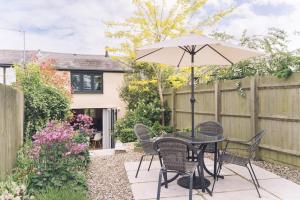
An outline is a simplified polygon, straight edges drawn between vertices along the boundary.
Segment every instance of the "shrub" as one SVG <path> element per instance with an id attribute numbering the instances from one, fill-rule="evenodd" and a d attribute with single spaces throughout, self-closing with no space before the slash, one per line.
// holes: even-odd
<path id="1" fill-rule="evenodd" d="M 85 191 L 81 190 L 74 190 L 71 186 L 67 186 L 59 189 L 55 188 L 49 188 L 43 191 L 38 193 L 35 197 L 36 200 L 87 200 L 86 196 Z"/>
<path id="2" fill-rule="evenodd" d="M 160 135 L 163 131 L 167 132 L 171 132 L 172 128 L 168 126 L 163 126 L 157 121 L 156 121 L 159 117 L 161 112 L 161 108 L 155 108 L 154 105 L 150 104 L 147 105 L 143 103 L 140 103 L 135 110 L 131 111 L 127 111 L 127 112 L 124 117 L 124 118 L 118 121 L 117 122 L 115 126 L 115 134 L 118 139 L 123 143 L 136 141 L 136 137 L 133 129 L 134 125 L 138 123 L 141 123 L 150 127 L 152 137 Z"/>
<path id="3" fill-rule="evenodd" d="M 27 192 L 25 184 L 18 184 L 10 179 L 9 179 L 5 182 L 0 182 L 0 200 L 26 200 L 32 199 L 34 198 L 27 194 Z"/>
<path id="4" fill-rule="evenodd" d="M 169 126 L 164 126 L 157 122 L 156 122 L 152 125 L 151 129 L 151 133 L 152 135 L 150 136 L 155 137 L 156 137 L 161 135 L 165 133 L 169 133 L 173 132 L 173 127 Z"/>
<path id="5" fill-rule="evenodd" d="M 125 143 L 129 142 L 133 142 L 137 140 L 136 136 L 134 132 L 133 128 L 123 128 L 125 129 L 121 129 L 118 134 L 118 140 L 119 138 L 121 142 Z"/>
<path id="6" fill-rule="evenodd" d="M 19 182 L 17 183 L 22 183 L 27 181 L 28 175 L 34 172 L 34 161 L 32 157 L 30 156 L 30 152 L 32 147 L 32 143 L 31 140 L 27 140 L 23 145 L 21 149 L 17 152 L 16 166 L 13 171 L 13 175 L 12 176 L 14 181 Z"/>
<path id="7" fill-rule="evenodd" d="M 24 68 L 16 66 L 17 85 L 24 93 L 25 114 L 24 125 L 24 131 L 26 138 L 30 138 L 35 132 L 40 130 L 46 125 L 48 121 L 53 120 L 65 120 L 69 116 L 70 104 L 70 98 L 66 96 L 66 92 L 56 85 L 50 84 L 45 74 L 42 73 L 40 65 L 37 63 L 29 63 L 24 70 Z"/>
<path id="8" fill-rule="evenodd" d="M 85 154 L 88 148 L 88 143 L 81 143 L 74 140 L 79 135 L 83 133 L 76 131 L 69 123 L 63 123 L 51 122 L 41 131 L 36 133 L 33 137 L 33 145 L 31 150 L 31 154 L 34 160 L 35 171 L 29 175 L 29 189 L 42 189 L 48 187 L 62 187 L 66 183 L 71 182 L 75 182 L 75 184 L 85 188 L 84 181 L 78 181 L 76 172 L 88 166 L 87 165 Z"/>
<path id="9" fill-rule="evenodd" d="M 148 126 L 152 126 L 152 122 L 137 110 L 134 111 L 127 111 L 127 112 L 124 117 L 116 122 L 115 127 L 115 136 L 119 139 L 124 143 L 128 142 L 132 142 L 136 141 L 136 137 L 133 128 L 136 123 L 142 123 Z"/>

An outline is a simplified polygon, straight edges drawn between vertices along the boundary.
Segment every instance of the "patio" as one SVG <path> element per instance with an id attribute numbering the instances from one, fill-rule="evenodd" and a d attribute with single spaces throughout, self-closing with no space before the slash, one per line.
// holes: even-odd
<path id="1" fill-rule="evenodd" d="M 201 190 L 193 190 L 193 200 L 210 199 L 220 199 L 224 200 L 229 199 L 239 199 L 243 198 L 244 200 L 259 199 L 251 180 L 249 173 L 246 168 L 229 164 L 225 164 L 221 172 L 221 174 L 225 176 L 224 180 L 220 179 L 216 184 L 212 198 L 206 193 L 202 193 Z M 156 199 L 157 189 L 157 184 L 160 166 L 158 161 L 153 161 L 152 166 L 150 171 L 146 171 L 150 161 L 143 161 L 138 178 L 134 178 L 139 162 L 125 162 L 124 165 L 130 184 L 133 195 L 135 200 L 152 200 Z M 260 190 L 262 197 L 261 199 L 298 199 L 300 195 L 300 185 L 280 177 L 268 171 L 257 166 L 253 165 L 256 174 L 261 186 Z M 162 187 L 161 194 L 161 199 L 168 200 L 175 200 L 188 199 L 188 189 L 185 189 L 177 185 L 176 181 L 175 181 L 171 183 L 170 182 L 168 190 Z M 205 162 L 209 169 L 213 169 L 213 161 L 206 158 Z M 206 176 L 207 177 L 212 183 L 212 177 Z"/>

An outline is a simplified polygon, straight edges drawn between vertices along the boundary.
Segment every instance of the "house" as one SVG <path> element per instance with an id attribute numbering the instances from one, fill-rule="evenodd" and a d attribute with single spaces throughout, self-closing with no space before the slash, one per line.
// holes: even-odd
<path id="1" fill-rule="evenodd" d="M 103 148 L 112 148 L 111 133 L 113 129 L 113 125 L 116 120 L 124 115 L 126 107 L 125 103 L 119 98 L 119 90 L 123 83 L 125 68 L 120 62 L 110 59 L 106 51 L 106 55 L 89 55 L 79 54 L 61 53 L 37 51 L 26 51 L 25 56 L 26 61 L 32 60 L 34 58 L 40 60 L 55 59 L 55 68 L 61 73 L 67 74 L 69 85 L 67 86 L 72 92 L 72 98 L 71 109 L 76 114 L 86 114 L 94 118 L 94 130 L 101 132 L 103 135 Z M 0 67 L 6 71 L 12 71 L 11 66 L 16 63 L 22 64 L 23 60 L 23 51 L 13 50 L 0 50 Z M 11 77 L 9 83 L 16 78 Z"/>

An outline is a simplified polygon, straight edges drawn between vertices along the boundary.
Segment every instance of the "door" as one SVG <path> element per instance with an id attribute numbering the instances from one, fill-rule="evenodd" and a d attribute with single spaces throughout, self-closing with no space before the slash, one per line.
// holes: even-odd
<path id="1" fill-rule="evenodd" d="M 114 125 L 117 119 L 117 109 L 113 108 L 106 108 L 108 109 L 103 109 L 103 148 L 106 149 L 114 148 L 114 146 L 115 142 L 113 137 L 112 137 L 114 130 Z"/>

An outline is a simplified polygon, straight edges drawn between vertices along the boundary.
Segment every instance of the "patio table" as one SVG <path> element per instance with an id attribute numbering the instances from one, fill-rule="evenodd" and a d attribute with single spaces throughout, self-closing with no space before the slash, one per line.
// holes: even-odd
<path id="1" fill-rule="evenodd" d="M 201 170 L 199 174 L 201 176 L 194 176 L 193 187 L 195 189 L 202 189 L 203 193 L 206 189 L 207 192 L 211 194 L 210 190 L 208 188 L 210 184 L 210 181 L 204 177 L 204 169 L 209 175 L 214 176 L 214 180 L 216 178 L 217 172 L 216 170 L 217 160 L 218 145 L 215 145 L 214 162 L 214 171 L 213 173 L 209 171 L 208 170 L 205 164 L 204 159 L 204 155 L 205 149 L 208 144 L 213 143 L 218 144 L 216 143 L 224 141 L 224 136 L 220 135 L 216 136 L 210 136 L 202 134 L 196 132 L 194 137 L 192 139 L 191 134 L 191 132 L 173 132 L 175 133 L 166 134 L 161 137 L 173 137 L 183 139 L 194 146 L 199 150 L 196 156 L 195 155 L 191 155 L 190 159 L 194 161 L 196 159 L 199 163 Z M 189 188 L 189 177 L 184 176 L 180 178 L 179 178 L 177 182 L 177 184 L 185 188 Z M 181 174 L 177 174 L 172 178 L 167 181 L 168 183 L 174 181 Z M 221 175 L 220 178 L 224 178 Z"/>

